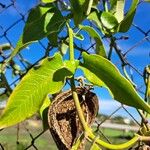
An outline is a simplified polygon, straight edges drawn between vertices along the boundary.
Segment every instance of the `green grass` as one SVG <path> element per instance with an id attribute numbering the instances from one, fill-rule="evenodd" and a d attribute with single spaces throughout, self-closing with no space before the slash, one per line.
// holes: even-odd
<path id="1" fill-rule="evenodd" d="M 20 129 L 19 138 L 19 144 L 16 144 L 17 138 L 17 129 L 16 127 L 12 127 L 5 129 L 0 132 L 0 143 L 4 146 L 5 150 L 22 150 L 29 145 L 30 145 L 31 141 L 31 138 L 29 134 L 23 126 L 21 125 Z M 39 150 L 57 150 L 57 149 L 49 131 L 46 131 L 46 132 L 37 139 L 36 138 L 35 145 Z M 40 124 L 39 127 L 35 127 L 27 126 L 27 127 L 32 134 L 34 138 L 36 136 L 42 131 L 42 127 Z M 30 150 L 34 149 L 35 148 L 31 147 Z"/>
<path id="2" fill-rule="evenodd" d="M 102 133 L 103 132 L 105 136 L 113 137 L 126 136 L 124 137 L 129 136 L 133 136 L 133 133 L 131 132 L 126 132 L 118 130 L 110 129 L 102 129 Z"/>
<path id="3" fill-rule="evenodd" d="M 22 150 L 29 145 L 30 145 L 31 141 L 31 138 L 29 134 L 26 130 L 25 127 L 28 128 L 31 133 L 32 133 L 33 137 L 37 136 L 42 130 L 42 126 L 41 123 L 38 122 L 36 127 L 34 126 L 35 127 L 28 125 L 22 125 L 20 126 L 19 139 L 19 145 L 16 144 L 17 138 L 17 127 L 12 127 L 5 129 L 1 131 L 0 132 L 0 143 L 4 146 L 5 150 Z M 51 136 L 49 131 L 47 131 L 35 141 L 35 146 L 40 150 L 57 150 L 56 146 Z M 116 144 L 117 143 L 122 143 L 128 140 L 123 138 L 118 138 L 118 136 L 124 136 L 126 137 L 134 135 L 131 132 L 127 133 L 122 133 L 124 132 L 110 129 L 102 129 L 104 130 L 100 130 L 104 133 L 104 135 L 108 137 L 112 143 Z M 86 150 L 87 149 L 88 150 L 90 145 L 88 142 Z M 32 147 L 28 150 L 34 150 L 34 148 Z M 106 139 L 101 136 L 102 139 L 106 141 Z"/>

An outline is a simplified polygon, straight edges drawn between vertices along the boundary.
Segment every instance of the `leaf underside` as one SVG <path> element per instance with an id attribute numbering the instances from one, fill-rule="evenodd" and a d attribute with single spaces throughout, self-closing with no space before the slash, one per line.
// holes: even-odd
<path id="1" fill-rule="evenodd" d="M 40 63 L 40 66 L 33 68 L 27 73 L 16 87 L 9 98 L 8 101 L 7 105 L 4 111 L 0 117 L 0 129 L 6 127 L 17 124 L 18 123 L 24 120 L 29 117 L 30 117 L 39 110 L 42 105 L 45 98 L 48 93 L 52 94 L 60 91 L 64 84 L 64 82 L 65 76 L 62 77 L 62 74 L 57 77 L 61 76 L 61 78 L 54 80 L 54 73 L 62 67 L 63 63 L 61 55 L 57 53 L 54 57 L 46 58 Z M 67 75 L 67 73 L 64 73 L 64 75 Z"/>
<path id="2" fill-rule="evenodd" d="M 97 76 L 100 80 L 104 82 L 104 83 L 111 91 L 114 97 L 114 99 L 122 103 L 148 112 L 149 114 L 150 112 L 150 106 L 144 102 L 144 101 L 138 94 L 135 90 L 130 82 L 120 74 L 119 70 L 108 60 L 98 55 L 89 55 L 84 52 L 83 55 L 83 57 L 84 63 L 80 66 L 84 67 Z"/>

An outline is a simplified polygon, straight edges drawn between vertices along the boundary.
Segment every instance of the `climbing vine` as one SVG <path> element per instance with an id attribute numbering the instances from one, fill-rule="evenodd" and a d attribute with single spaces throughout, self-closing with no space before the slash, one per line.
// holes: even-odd
<path id="1" fill-rule="evenodd" d="M 33 8 L 29 14 L 22 34 L 19 39 L 15 48 L 10 55 L 1 66 L 1 74 L 5 74 L 7 67 L 17 54 L 27 46 L 40 40 L 46 37 L 49 41 L 49 45 L 57 49 L 53 56 L 44 57 L 38 64 L 33 65 L 29 71 L 22 78 L 9 97 L 7 105 L 0 118 L 0 129 L 15 125 L 39 112 L 43 121 L 43 126 L 44 130 L 50 129 L 54 139 L 59 149 L 64 149 L 60 144 L 64 145 L 66 149 L 78 149 L 84 137 L 92 143 L 91 149 L 104 147 L 108 149 L 127 149 L 138 142 L 142 142 L 145 143 L 150 140 L 150 129 L 147 122 L 143 122 L 140 131 L 132 139 L 125 143 L 116 145 L 110 144 L 103 141 L 93 133 L 90 127 L 91 124 L 95 118 L 98 111 L 98 102 L 96 95 L 90 91 L 91 85 L 93 89 L 96 86 L 107 88 L 113 98 L 121 103 L 138 109 L 143 118 L 146 118 L 150 112 L 149 99 L 150 91 L 149 66 L 145 69 L 146 101 L 138 94 L 132 81 L 123 66 L 124 77 L 120 72 L 116 66 L 110 61 L 112 50 L 108 53 L 102 40 L 102 36 L 108 38 L 116 51 L 121 61 L 124 62 L 123 57 L 117 50 L 115 39 L 115 34 L 120 33 L 124 33 L 129 30 L 136 12 L 139 0 L 133 0 L 129 9 L 125 13 L 125 0 L 112 0 L 108 1 L 88 0 L 71 0 L 69 1 L 43 0 L 40 4 Z M 76 135 L 68 132 L 68 139 L 70 135 L 72 139 L 69 146 L 63 137 L 63 131 L 61 131 L 58 123 L 60 120 L 55 116 L 61 112 L 59 112 L 60 103 L 61 101 L 61 111 L 68 114 L 70 121 L 75 112 Z M 81 48 L 76 45 L 75 40 L 79 40 L 82 44 L 84 37 L 83 32 L 88 34 L 95 42 L 95 53 L 90 53 L 86 52 Z M 91 84 L 86 86 L 83 80 L 80 87 L 77 86 L 74 77 L 78 69 L 82 70 L 86 79 Z M 69 83 L 71 91 L 64 93 L 62 91 L 66 83 Z M 78 51 L 82 52 L 80 59 L 77 59 L 75 54 Z M 70 103 L 65 104 L 65 98 L 70 98 Z M 89 101 L 94 101 L 90 107 L 86 99 Z M 72 128 L 72 124 L 67 122 L 66 126 Z M 92 118 L 91 121 L 87 121 L 87 117 Z M 69 60 L 64 56 L 69 54 Z M 63 94 L 61 99 L 59 93 Z M 72 109 L 72 113 L 68 112 Z M 44 110 L 48 110 L 46 114 Z M 65 126 L 63 130 L 67 130 Z M 54 94 L 58 95 L 55 98 Z"/>

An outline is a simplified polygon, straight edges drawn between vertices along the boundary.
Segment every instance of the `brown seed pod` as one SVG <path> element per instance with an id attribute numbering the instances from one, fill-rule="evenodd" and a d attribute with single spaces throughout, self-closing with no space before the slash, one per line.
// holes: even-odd
<path id="1" fill-rule="evenodd" d="M 48 117 L 49 127 L 50 125 L 50 131 L 57 146 L 59 150 L 70 150 L 72 146 L 76 140 L 80 135 L 83 131 L 81 124 L 79 120 L 72 95 L 72 91 L 71 90 L 67 90 L 69 91 L 63 92 L 57 95 L 52 103 L 49 108 Z M 94 93 L 90 91 L 85 88 L 77 87 L 76 90 L 78 95 L 82 110 L 84 114 L 85 118 L 89 125 L 91 125 L 93 122 L 98 112 L 98 99 L 95 93 Z"/>

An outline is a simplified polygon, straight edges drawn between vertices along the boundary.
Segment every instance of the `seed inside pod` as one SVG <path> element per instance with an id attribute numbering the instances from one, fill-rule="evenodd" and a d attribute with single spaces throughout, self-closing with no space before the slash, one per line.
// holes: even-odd
<path id="1" fill-rule="evenodd" d="M 57 146 L 59 150 L 67 150 L 71 149 L 72 146 L 76 140 L 80 135 L 83 131 L 81 124 L 79 120 L 72 95 L 72 91 L 71 90 L 67 90 L 69 91 L 63 92 L 57 95 L 52 103 L 49 108 L 48 115 L 48 119 L 50 130 L 50 131 Z M 79 99 L 82 110 L 84 114 L 85 119 L 90 126 L 93 122 L 98 112 L 98 99 L 95 93 L 94 93 L 90 91 L 85 88 L 77 87 L 76 89 Z"/>

